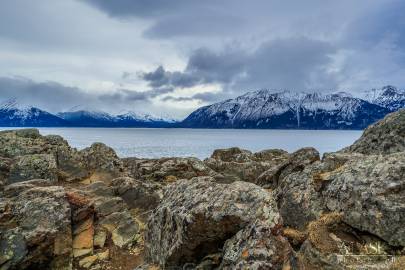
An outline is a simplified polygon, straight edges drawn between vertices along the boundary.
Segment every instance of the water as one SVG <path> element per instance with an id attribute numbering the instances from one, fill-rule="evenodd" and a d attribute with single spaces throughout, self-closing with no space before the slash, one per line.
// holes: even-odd
<path id="1" fill-rule="evenodd" d="M 351 144 L 361 136 L 362 131 L 320 130 L 253 130 L 189 129 L 142 129 L 120 128 L 39 128 L 42 135 L 57 134 L 62 136 L 69 142 L 71 146 L 81 149 L 89 146 L 94 142 L 102 142 L 114 148 L 117 153 L 120 157 L 140 157 L 144 158 L 177 157 L 193 156 L 202 159 L 208 158 L 215 149 L 232 147 L 235 146 L 253 151 L 257 151 L 274 148 L 280 148 L 292 152 L 302 147 L 311 146 L 315 147 L 320 153 L 336 151 Z"/>

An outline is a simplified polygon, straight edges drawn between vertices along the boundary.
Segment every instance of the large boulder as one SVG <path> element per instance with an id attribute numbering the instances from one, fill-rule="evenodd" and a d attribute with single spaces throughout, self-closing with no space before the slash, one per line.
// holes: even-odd
<path id="1" fill-rule="evenodd" d="M 40 136 L 38 129 L 23 129 L 19 130 L 10 130 L 0 132 L 0 159 L 1 169 L 0 178 L 4 178 L 4 183 L 10 175 L 11 178 L 10 183 L 28 180 L 35 178 L 46 178 L 52 180 L 58 179 L 69 181 L 79 180 L 88 176 L 88 172 L 85 167 L 77 150 L 70 147 L 66 141 L 61 137 L 56 135 Z"/>
<path id="2" fill-rule="evenodd" d="M 257 181 L 258 184 L 265 187 L 276 188 L 281 180 L 285 177 L 294 172 L 298 172 L 304 170 L 305 167 L 315 162 L 320 160 L 319 152 L 315 149 L 311 147 L 306 147 L 308 148 L 303 148 L 296 151 L 280 162 L 274 164 L 267 170 L 258 176 Z"/>
<path id="3" fill-rule="evenodd" d="M 173 182 L 180 179 L 190 179 L 194 177 L 205 176 L 211 176 L 220 179 L 222 175 L 220 175 L 205 165 L 201 160 L 192 157 L 184 158 L 179 158 L 173 157 L 175 158 L 147 159 L 127 158 L 123 159 L 125 166 L 128 170 L 131 177 L 144 180 L 157 182 L 165 184 Z"/>
<path id="4" fill-rule="evenodd" d="M 60 136 L 56 135 L 48 135 L 43 137 L 43 139 L 49 146 L 51 150 L 50 151 L 55 157 L 57 165 L 58 171 L 58 175 L 59 179 L 64 181 L 71 182 L 77 181 L 85 178 L 89 176 L 89 172 L 86 167 L 79 152 L 75 149 L 70 147 L 67 141 Z"/>
<path id="5" fill-rule="evenodd" d="M 154 209 L 158 204 L 163 196 L 162 191 L 162 186 L 153 182 L 136 180 L 132 178 L 128 177 L 120 177 L 122 178 L 117 178 L 112 181 L 111 185 L 115 195 L 119 196 L 125 201 L 129 208 L 139 210 L 144 212 L 150 210 Z"/>
<path id="6" fill-rule="evenodd" d="M 219 149 L 215 150 L 211 157 L 205 160 L 204 163 L 213 170 L 223 175 L 224 181 L 229 183 L 235 181 L 244 181 L 259 184 L 259 176 L 268 170 L 281 164 L 288 159 L 289 154 L 285 151 L 277 149 L 267 150 L 257 153 L 253 153 L 249 151 L 234 147 L 235 148 L 223 149 Z"/>
<path id="7" fill-rule="evenodd" d="M 405 246 L 405 208 L 405 153 L 401 152 L 383 156 L 379 155 L 362 156 L 362 158 L 352 159 L 347 162 L 336 170 L 329 173 L 323 177 L 324 186 L 322 192 L 327 208 L 332 211 L 342 212 L 344 222 L 360 230 L 369 232 L 383 239 L 393 246 Z"/>
<path id="8" fill-rule="evenodd" d="M 405 109 L 403 109 L 388 115 L 383 119 L 375 124 L 368 127 L 364 132 L 360 139 L 359 139 L 351 146 L 342 150 L 345 152 L 356 152 L 364 154 L 389 154 L 397 152 L 405 151 Z"/>
<path id="9" fill-rule="evenodd" d="M 102 143 L 93 143 L 91 146 L 80 151 L 81 157 L 86 167 L 91 173 L 96 174 L 98 179 L 104 181 L 110 182 L 114 178 L 126 175 L 125 174 L 123 163 L 120 158 L 116 155 L 115 151 L 111 148 Z"/>
<path id="10" fill-rule="evenodd" d="M 9 157 L 13 157 L 25 155 L 35 154 L 39 154 L 44 153 L 44 148 L 46 144 L 42 139 L 42 137 L 37 129 L 22 129 L 20 130 L 8 130 L 0 132 L 0 156 Z"/>
<path id="11" fill-rule="evenodd" d="M 216 183 L 214 179 L 206 177 L 202 177 L 179 181 L 171 185 L 165 190 L 163 199 L 148 221 L 145 238 L 146 256 L 149 261 L 165 267 L 174 267 L 183 265 L 187 263 L 198 263 L 205 255 L 218 252 L 222 247 L 225 241 L 256 219 L 267 221 L 268 230 L 280 226 L 281 220 L 274 201 L 270 193 L 253 184 L 239 181 L 231 184 L 224 184 Z"/>
<path id="12" fill-rule="evenodd" d="M 6 183 L 11 184 L 17 182 L 25 181 L 33 179 L 46 179 L 52 182 L 57 182 L 58 178 L 57 170 L 57 166 L 55 158 L 52 154 L 35 154 L 31 155 L 26 155 L 18 157 L 10 169 L 9 176 Z"/>
<path id="13" fill-rule="evenodd" d="M 22 188 L 19 195 L 6 199 L 0 200 L 0 269 L 28 269 L 32 268 L 43 269 L 48 268 L 63 269 L 67 269 L 71 268 L 72 244 L 71 219 L 71 213 L 69 204 L 66 198 L 66 194 L 63 188 L 55 186 L 47 187 L 32 187 L 26 186 L 26 189 Z"/>
<path id="14" fill-rule="evenodd" d="M 329 211 L 325 206 L 325 202 L 321 192 L 327 182 L 327 178 L 330 173 L 337 170 L 350 159 L 359 158 L 360 154 L 356 155 L 349 154 L 329 153 L 325 155 L 322 161 L 315 161 L 317 157 L 316 152 L 311 151 L 311 149 L 305 150 L 304 149 L 293 154 L 295 156 L 299 153 L 312 153 L 309 159 L 294 158 L 285 166 L 280 175 L 286 175 L 277 179 L 277 185 L 275 191 L 275 195 L 280 213 L 286 226 L 290 226 L 301 230 L 305 229 L 308 223 L 318 218 L 323 213 Z M 290 173 L 285 173 L 287 171 Z"/>

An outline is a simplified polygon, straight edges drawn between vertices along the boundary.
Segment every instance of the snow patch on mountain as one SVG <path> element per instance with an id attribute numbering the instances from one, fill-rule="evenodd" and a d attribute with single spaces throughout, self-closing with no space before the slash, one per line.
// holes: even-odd
<path id="1" fill-rule="evenodd" d="M 240 128 L 348 128 L 353 127 L 358 128 L 362 128 L 368 123 L 385 115 L 389 110 L 383 107 L 352 96 L 352 95 L 345 92 L 340 92 L 325 94 L 318 92 L 301 92 L 299 93 L 287 90 L 279 91 L 263 89 L 261 90 L 249 92 L 234 99 L 231 99 L 198 109 L 188 116 L 182 123 L 185 127 L 217 127 Z"/>
<path id="2" fill-rule="evenodd" d="M 379 89 L 373 89 L 365 92 L 363 96 L 365 100 L 369 101 L 371 103 L 379 105 L 389 109 L 392 111 L 395 111 L 401 108 L 405 108 L 405 90 L 401 90 L 393 86 L 389 85 Z"/>

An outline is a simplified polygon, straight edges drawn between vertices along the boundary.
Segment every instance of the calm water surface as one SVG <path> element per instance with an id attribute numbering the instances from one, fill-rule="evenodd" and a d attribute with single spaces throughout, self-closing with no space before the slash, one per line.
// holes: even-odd
<path id="1" fill-rule="evenodd" d="M 171 157 L 176 156 L 180 157 L 193 156 L 202 159 L 206 158 L 211 155 L 214 149 L 231 147 L 236 146 L 253 151 L 258 151 L 273 148 L 279 148 L 284 149 L 290 152 L 306 146 L 312 146 L 322 153 L 327 152 L 335 151 L 351 144 L 361 136 L 362 131 L 334 131 L 318 130 L 314 131 L 306 130 L 241 130 L 199 129 L 149 129 L 117 128 L 39 128 L 42 135 L 57 134 L 62 136 L 74 147 L 81 149 L 89 146 L 94 142 L 102 142 L 110 146 L 115 149 L 119 156 L 124 157 L 130 156 L 148 158 Z"/>

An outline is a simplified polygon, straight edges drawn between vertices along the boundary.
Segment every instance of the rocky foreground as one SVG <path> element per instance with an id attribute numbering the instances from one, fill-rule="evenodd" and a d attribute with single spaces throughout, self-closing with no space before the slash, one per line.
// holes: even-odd
<path id="1" fill-rule="evenodd" d="M 41 136 L 35 128 L 0 132 L 0 269 L 245 269 L 405 269 L 405 109 L 388 116 L 365 131 L 362 137 L 351 146 L 335 153 L 327 153 L 321 158 L 315 148 L 304 148 L 292 153 L 277 149 L 255 153 L 237 148 L 217 150 L 204 162 L 194 158 L 167 158 L 150 160 L 133 158 L 120 159 L 111 148 L 99 143 L 80 151 L 73 149 L 61 136 Z"/>

